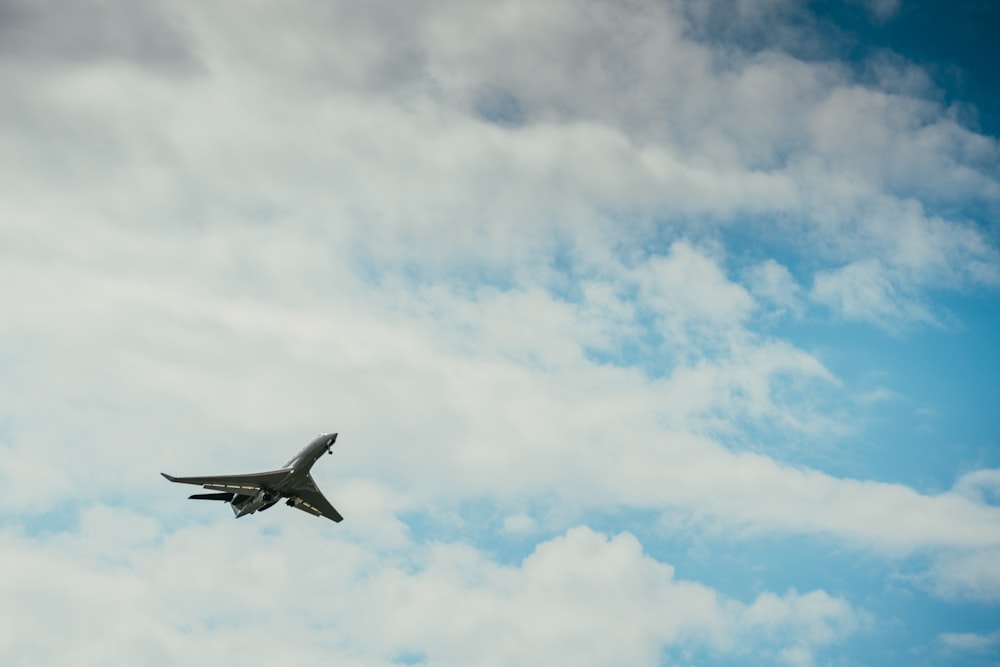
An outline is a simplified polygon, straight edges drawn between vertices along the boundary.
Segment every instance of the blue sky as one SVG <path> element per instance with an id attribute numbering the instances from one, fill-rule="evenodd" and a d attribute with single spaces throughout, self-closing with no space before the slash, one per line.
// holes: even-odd
<path id="1" fill-rule="evenodd" d="M 1000 423 L 996 415 L 1000 313 L 1000 150 L 991 3 L 757 0 L 356 3 L 219 2 L 0 3 L 0 305 L 0 664 L 164 665 L 242 661 L 380 666 L 619 665 L 1000 665 Z M 340 431 L 335 451 L 313 473 L 346 520 L 336 525 L 282 508 L 238 521 L 217 504 L 192 502 L 157 475 L 269 470 L 323 431 Z"/>

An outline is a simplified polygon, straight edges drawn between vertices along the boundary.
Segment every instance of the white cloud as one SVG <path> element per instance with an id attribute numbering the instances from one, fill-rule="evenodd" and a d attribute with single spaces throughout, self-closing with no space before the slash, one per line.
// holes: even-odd
<path id="1" fill-rule="evenodd" d="M 803 310 L 802 289 L 788 268 L 771 258 L 754 265 L 745 271 L 746 281 L 752 294 L 774 306 L 780 312 L 787 311 L 795 315 L 801 315 Z"/>
<path id="2" fill-rule="evenodd" d="M 995 504 L 1000 497 L 1000 469 L 980 469 L 968 473 L 959 478 L 955 486 L 956 491 L 976 500 Z"/>
<path id="3" fill-rule="evenodd" d="M 957 651 L 987 652 L 1000 644 L 1000 631 L 996 631 L 987 634 L 969 633 L 943 633 L 938 636 L 938 639 L 945 648 Z"/>
<path id="4" fill-rule="evenodd" d="M 817 273 L 811 294 L 813 300 L 828 307 L 845 318 L 851 320 L 867 321 L 891 329 L 917 322 L 926 324 L 936 322 L 936 318 L 925 305 L 912 295 L 912 290 L 895 282 L 890 274 L 877 259 L 852 263 L 839 269 Z"/>
<path id="5" fill-rule="evenodd" d="M 935 557 L 932 567 L 926 572 L 916 577 L 917 583 L 937 596 L 952 601 L 960 601 L 993 602 L 1000 597 L 1000 549 L 992 546 L 969 550 L 948 550 Z"/>
<path id="6" fill-rule="evenodd" d="M 885 387 L 878 387 L 861 394 L 857 398 L 858 401 L 868 404 L 877 404 L 897 400 L 901 397 L 899 393 Z"/>
<path id="7" fill-rule="evenodd" d="M 747 317 L 754 306 L 753 300 L 744 288 L 728 280 L 722 272 L 717 262 L 683 242 L 675 242 L 663 257 L 653 257 L 636 271 L 636 281 L 643 301 L 659 320 L 668 340 L 683 343 L 688 327 L 694 328 L 696 333 L 709 335 L 716 329 L 727 332 Z"/>
<path id="8" fill-rule="evenodd" d="M 997 251 L 976 228 L 959 226 L 939 218 L 927 218 L 918 204 L 882 202 L 862 228 L 846 236 L 847 241 L 869 249 L 873 255 L 838 268 L 818 271 L 815 276 L 811 295 L 813 299 L 849 319 L 867 321 L 891 328 L 909 324 L 935 322 L 939 318 L 928 306 L 924 296 L 926 290 L 969 285 L 1000 285 L 1000 274 L 997 270 Z"/>
<path id="9" fill-rule="evenodd" d="M 290 656 L 298 661 L 351 657 L 356 665 L 382 665 L 402 655 L 420 655 L 430 665 L 495 665 L 571 660 L 578 665 L 658 665 L 660 654 L 692 647 L 728 655 L 764 656 L 792 645 L 798 655 L 811 655 L 849 637 L 866 623 L 867 614 L 824 592 L 762 594 L 749 603 L 731 599 L 704 585 L 675 578 L 674 568 L 643 553 L 637 539 L 626 533 L 610 538 L 581 526 L 541 544 L 519 565 L 501 566 L 479 551 L 460 544 L 403 545 L 399 551 L 377 553 L 350 542 L 350 536 L 326 537 L 309 518 L 269 524 L 277 539 L 263 540 L 259 524 L 224 522 L 165 533 L 152 521 L 125 511 L 98 507 L 85 513 L 80 531 L 35 539 L 4 532 L 5 567 L 0 582 L 6 604 L 2 626 L 11 636 L 30 637 L 38 626 L 61 628 L 40 643 L 4 642 L 0 647 L 4 664 L 135 662 L 172 665 L 196 649 L 203 660 L 268 661 Z"/>
<path id="10" fill-rule="evenodd" d="M 805 237 L 837 252 L 821 261 L 851 262 L 883 249 L 844 244 L 861 212 L 867 224 L 890 230 L 879 243 L 893 250 L 898 222 L 871 220 L 872 204 L 886 194 L 897 204 L 917 192 L 949 200 L 971 196 L 995 202 L 998 190 L 989 168 L 997 153 L 996 142 L 963 129 L 932 103 L 857 85 L 834 63 L 806 63 L 771 50 L 716 63 L 711 49 L 683 37 L 684 20 L 667 6 L 639 3 L 627 8 L 597 2 L 584 11 L 556 4 L 540 9 L 509 1 L 486 10 L 427 3 L 404 17 L 377 5 L 360 12 L 335 2 L 325 8 L 240 8 L 240 22 L 225 18 L 225 3 L 178 8 L 204 71 L 183 78 L 141 77 L 142 72 L 97 65 L 41 81 L 43 94 L 18 99 L 42 124 L 35 133 L 10 135 L 20 192 L 34 192 L 39 172 L 48 183 L 60 182 L 63 196 L 100 194 L 106 209 L 115 186 L 161 210 L 214 223 L 245 216 L 299 223 L 335 220 L 379 260 L 399 262 L 419 249 L 422 264 L 462 261 L 498 263 L 546 249 L 552 226 L 575 233 L 592 221 L 594 208 L 634 215 L 731 217 L 735 214 L 791 214 Z M 483 86 L 505 90 L 527 109 L 528 123 L 515 131 L 499 129 L 471 115 L 469 102 Z M 973 263 L 981 269 L 964 280 L 981 281 L 996 273 L 996 256 L 961 247 L 946 261 L 952 271 Z M 256 49 L 255 25 L 269 24 L 271 50 Z M 973 235 L 970 224 L 940 221 L 950 237 Z M 117 195 L 110 210 L 129 220 L 147 211 L 121 209 L 127 199 Z M 39 133 L 51 138 L 44 153 L 35 150 Z M 107 91 L 124 86 L 133 94 L 117 97 Z M 456 13 L 474 14 L 457 29 Z"/>
<path id="11" fill-rule="evenodd" d="M 526 514 L 516 514 L 505 517 L 503 524 L 504 531 L 515 534 L 526 533 L 530 532 L 536 529 L 536 522 L 532 517 Z"/>
<path id="12" fill-rule="evenodd" d="M 816 358 L 783 342 L 756 339 L 742 327 L 750 296 L 726 280 L 714 262 L 685 245 L 685 273 L 664 272 L 645 289 L 659 289 L 666 316 L 716 323 L 713 334 L 732 341 L 706 358 L 702 339 L 670 338 L 680 359 L 694 355 L 661 378 L 650 379 L 628 367 L 594 365 L 580 351 L 588 342 L 588 303 L 559 302 L 540 291 L 489 291 L 466 297 L 442 290 L 400 292 L 395 285 L 367 292 L 367 304 L 351 295 L 358 284 L 335 266 L 317 280 L 326 291 L 322 311 L 312 312 L 258 298 L 234 300 L 224 294 L 226 282 L 205 281 L 199 295 L 169 284 L 111 283 L 88 269 L 70 273 L 68 299 L 53 285 L 47 293 L 60 305 L 35 323 L 30 304 L 8 326 L 33 332 L 58 365 L 46 376 L 24 366 L 8 377 L 25 391 L 6 393 L 5 403 L 19 415 L 4 456 L 40 470 L 57 451 L 68 479 L 40 499 L 28 494 L 6 495 L 2 502 L 37 512 L 104 483 L 142 495 L 149 480 L 126 478 L 97 463 L 115 461 L 129 471 L 148 468 L 150 447 L 164 468 L 227 469 L 242 460 L 248 466 L 276 466 L 273 442 L 301 438 L 302 422 L 345 432 L 336 473 L 344 481 L 378 472 L 378 485 L 394 489 L 393 511 L 431 506 L 471 495 L 503 503 L 555 494 L 578 512 L 621 504 L 664 509 L 681 508 L 753 529 L 829 534 L 889 553 L 953 546 L 962 549 L 992 548 L 997 543 L 996 510 L 967 495 L 924 496 L 904 486 L 844 479 L 787 466 L 768 456 L 729 452 L 716 441 L 690 433 L 707 430 L 726 435 L 742 418 L 753 424 L 771 423 L 786 432 L 827 433 L 837 424 L 777 390 L 783 381 L 795 387 L 836 386 L 836 379 Z M 20 283 L 45 280 L 45 270 L 20 268 Z M 684 310 L 688 292 L 706 287 L 705 300 Z M 72 329 L 74 344 L 63 350 L 50 342 Z M 82 401 L 82 410 L 59 409 L 62 419 L 53 425 L 50 410 Z M 140 431 L 144 448 L 122 448 Z M 82 437 L 95 445 L 81 449 L 66 444 Z M 683 275 L 693 286 L 669 279 Z M 612 309 L 617 318 L 632 312 Z"/>
<path id="13" fill-rule="evenodd" d="M 889 19 L 899 11 L 901 4 L 901 0 L 862 0 L 861 4 L 867 8 L 876 19 L 883 21 Z"/>

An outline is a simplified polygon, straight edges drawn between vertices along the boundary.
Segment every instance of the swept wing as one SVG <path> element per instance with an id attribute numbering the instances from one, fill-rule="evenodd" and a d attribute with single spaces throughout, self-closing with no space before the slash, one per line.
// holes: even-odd
<path id="1" fill-rule="evenodd" d="M 291 498 L 288 504 L 301 510 L 316 516 L 323 516 L 339 523 L 343 518 L 330 502 L 325 498 L 315 483 L 311 475 L 307 475 L 305 484 L 295 488 L 290 491 Z"/>
<path id="2" fill-rule="evenodd" d="M 211 490 L 247 495 L 262 489 L 276 489 L 280 483 L 286 479 L 291 470 L 284 469 L 269 472 L 235 475 L 195 476 L 189 477 L 175 477 L 162 472 L 161 475 L 172 482 L 199 485 Z"/>

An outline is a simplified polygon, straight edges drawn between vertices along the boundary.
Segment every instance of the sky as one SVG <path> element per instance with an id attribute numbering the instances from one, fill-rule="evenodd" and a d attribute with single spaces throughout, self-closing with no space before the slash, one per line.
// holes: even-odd
<path id="1" fill-rule="evenodd" d="M 349 667 L 567 665 L 578 667 L 1000 665 L 1000 349 L 1000 107 L 994 3 L 891 0 L 582 0 L 458 2 L 0 0 L 0 663 L 7 665 L 341 664 Z M 321 432 L 341 434 L 312 475 L 345 519 L 340 525 L 281 507 L 236 521 L 223 504 L 195 502 L 159 476 L 274 470 Z"/>

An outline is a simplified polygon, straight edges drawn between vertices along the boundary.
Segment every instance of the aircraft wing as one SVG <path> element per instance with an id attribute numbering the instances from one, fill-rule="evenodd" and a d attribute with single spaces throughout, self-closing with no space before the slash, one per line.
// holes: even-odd
<path id="1" fill-rule="evenodd" d="M 199 485 L 211 490 L 244 494 L 264 488 L 274 488 L 288 476 L 289 470 L 277 470 L 268 472 L 237 475 L 195 476 L 189 477 L 175 477 L 162 472 L 161 475 L 172 482 Z"/>
<path id="2" fill-rule="evenodd" d="M 339 522 L 343 520 L 342 516 L 324 496 L 310 475 L 306 479 L 306 485 L 296 488 L 292 493 L 300 502 L 293 502 L 291 506 L 316 516 L 323 516 L 335 522 Z"/>

